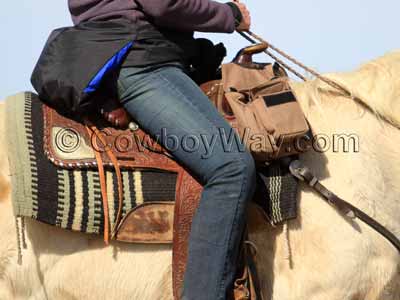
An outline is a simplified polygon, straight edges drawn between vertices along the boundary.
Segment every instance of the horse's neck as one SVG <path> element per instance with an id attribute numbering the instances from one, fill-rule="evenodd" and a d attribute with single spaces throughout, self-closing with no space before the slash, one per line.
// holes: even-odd
<path id="1" fill-rule="evenodd" d="M 312 83 L 293 84 L 294 91 L 312 128 L 314 136 L 323 144 L 326 140 L 330 144 L 323 153 L 312 151 L 303 157 L 326 183 L 330 187 L 342 196 L 365 209 L 368 208 L 379 209 L 389 215 L 399 210 L 391 209 L 389 205 L 393 205 L 400 195 L 400 164 L 395 163 L 400 155 L 400 150 L 397 146 L 400 142 L 400 130 L 382 120 L 368 108 L 348 98 L 329 93 L 319 92 L 315 89 Z M 341 138 L 351 142 L 352 137 L 357 141 L 355 149 L 350 142 L 348 149 L 344 149 Z"/>

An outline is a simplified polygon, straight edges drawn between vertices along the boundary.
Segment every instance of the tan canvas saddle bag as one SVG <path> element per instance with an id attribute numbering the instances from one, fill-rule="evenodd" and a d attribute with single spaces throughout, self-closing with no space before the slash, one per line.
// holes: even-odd
<path id="1" fill-rule="evenodd" d="M 226 98 L 236 119 L 239 133 L 248 148 L 259 163 L 306 151 L 305 145 L 311 141 L 307 135 L 310 129 L 299 104 L 289 86 L 287 73 L 277 64 L 260 64 L 250 63 L 246 66 L 242 64 L 230 63 L 222 66 L 223 86 Z"/>

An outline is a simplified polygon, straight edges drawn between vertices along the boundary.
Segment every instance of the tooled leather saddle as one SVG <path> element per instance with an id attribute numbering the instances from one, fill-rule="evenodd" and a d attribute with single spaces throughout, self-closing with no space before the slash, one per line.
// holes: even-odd
<path id="1" fill-rule="evenodd" d="M 118 241 L 134 243 L 173 243 L 173 289 L 175 299 L 179 299 L 179 292 L 182 284 L 187 255 L 187 243 L 193 215 L 198 205 L 202 189 L 201 185 L 181 166 L 130 119 L 125 110 L 116 103 L 111 102 L 101 110 L 102 117 L 98 115 L 89 116 L 83 124 L 60 115 L 50 107 L 44 106 L 45 125 L 44 130 L 44 142 L 45 152 L 50 161 L 61 168 L 74 169 L 89 169 L 98 168 L 101 178 L 105 168 L 114 167 L 118 173 L 120 169 L 154 169 L 177 173 L 177 179 L 175 197 L 175 203 L 148 203 L 135 208 L 124 216 L 119 211 L 119 218 L 111 232 L 105 229 L 105 239 L 107 243 L 109 236 Z M 200 85 L 201 88 L 231 125 L 235 127 L 235 119 L 225 98 L 221 80 L 214 80 Z M 252 54 L 265 50 L 265 45 L 244 48 L 236 58 L 235 62 L 247 67 L 260 68 L 251 60 Z M 61 134 L 65 135 L 67 129 L 71 139 L 78 138 L 79 142 L 75 149 L 65 149 L 65 145 L 59 145 L 57 137 Z M 106 181 L 101 179 L 102 190 L 106 190 Z M 114 147 L 109 146 L 119 138 L 118 146 Z M 103 199 L 104 209 L 107 210 L 107 199 Z M 152 141 L 144 145 L 143 141 Z M 107 198 L 105 191 L 102 198 Z M 106 211 L 103 215 L 108 218 Z M 119 195 L 123 190 L 119 189 Z M 120 202 L 123 200 L 120 194 Z M 151 147 L 146 146 L 151 143 Z"/>

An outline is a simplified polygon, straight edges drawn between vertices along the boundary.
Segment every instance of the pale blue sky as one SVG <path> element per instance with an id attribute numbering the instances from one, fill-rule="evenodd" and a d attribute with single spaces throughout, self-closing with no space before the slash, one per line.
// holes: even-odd
<path id="1" fill-rule="evenodd" d="M 351 70 L 363 62 L 384 54 L 388 51 L 400 48 L 400 41 L 398 37 L 400 4 L 399 0 L 342 0 L 328 1 L 308 0 L 296 1 L 242 0 L 249 6 L 253 20 L 253 31 L 261 35 L 277 46 L 285 50 L 300 60 L 322 72 L 341 71 Z M 2 70 L 0 74 L 0 100 L 11 94 L 26 90 L 32 90 L 29 79 L 32 70 L 48 35 L 53 28 L 71 25 L 67 7 L 67 1 L 53 0 L 21 0 L 19 1 L 3 1 L 0 13 L 1 24 L 0 31 L 0 53 Z M 219 34 L 209 35 L 215 41 L 224 41 L 229 50 L 229 56 L 232 57 L 237 50 L 247 44 L 240 36 Z M 267 60 L 264 56 L 259 59 Z"/>

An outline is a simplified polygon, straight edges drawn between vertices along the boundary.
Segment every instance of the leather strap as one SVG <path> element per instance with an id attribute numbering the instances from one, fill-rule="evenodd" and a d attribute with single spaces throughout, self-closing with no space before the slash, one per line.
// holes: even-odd
<path id="1" fill-rule="evenodd" d="M 250 299 L 253 300 L 263 300 L 263 299 L 259 285 L 259 279 L 258 279 L 256 267 L 254 263 L 254 258 L 249 249 L 247 249 L 248 245 L 246 243 L 245 252 L 245 257 L 246 267 L 248 270 L 249 278 L 248 282 L 249 280 Z"/>
<path id="2" fill-rule="evenodd" d="M 290 164 L 289 168 L 292 174 L 297 178 L 305 182 L 318 193 L 330 204 L 336 207 L 340 211 L 349 217 L 354 218 L 358 218 L 379 233 L 385 238 L 400 252 L 400 240 L 391 232 L 385 227 L 374 219 L 362 211 L 346 201 L 342 199 L 335 194 L 320 183 L 317 177 L 313 174 L 311 170 L 305 166 L 302 162 L 298 160 L 293 160 Z"/>
<path id="3" fill-rule="evenodd" d="M 240 259 L 242 260 L 243 275 L 239 278 L 235 280 L 234 284 L 234 288 L 233 295 L 234 300 L 263 300 L 263 297 L 260 288 L 259 280 L 255 263 L 254 258 L 256 254 L 249 248 L 253 248 L 253 244 L 247 240 L 242 243 L 242 250 Z M 244 238 L 248 237 L 247 231 Z"/>
<path id="4" fill-rule="evenodd" d="M 243 274 L 241 278 L 237 279 L 234 284 L 234 300 L 246 300 L 250 299 L 250 291 L 248 287 L 249 275 L 249 269 L 246 265 L 243 270 Z"/>
<path id="5" fill-rule="evenodd" d="M 107 146 L 107 143 L 102 135 L 95 125 L 91 123 L 88 119 L 85 119 L 85 125 L 89 135 L 92 136 L 94 133 L 96 139 L 92 139 L 94 145 L 93 149 L 98 166 L 100 182 L 102 198 L 103 199 L 104 217 L 104 241 L 107 246 L 109 244 L 110 234 L 110 228 L 109 211 L 108 204 L 107 185 L 103 161 L 100 152 L 94 149 L 99 149 L 96 143 L 98 138 L 105 150 L 105 152 L 111 161 L 116 172 L 118 187 L 118 211 L 116 221 L 111 231 L 111 239 L 115 238 L 116 233 L 122 218 L 123 198 L 123 185 L 122 176 L 118 161 L 113 152 L 111 148 Z"/>
<path id="6" fill-rule="evenodd" d="M 101 156 L 99 152 L 93 149 L 98 167 L 101 191 L 103 205 L 104 223 L 104 241 L 107 246 L 109 243 L 109 230 L 110 226 L 109 215 L 108 198 L 106 184 L 106 179 L 105 175 L 103 162 Z M 89 135 L 92 133 L 90 127 L 86 126 Z"/>

